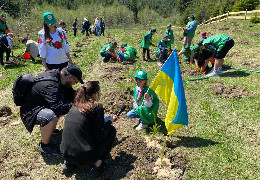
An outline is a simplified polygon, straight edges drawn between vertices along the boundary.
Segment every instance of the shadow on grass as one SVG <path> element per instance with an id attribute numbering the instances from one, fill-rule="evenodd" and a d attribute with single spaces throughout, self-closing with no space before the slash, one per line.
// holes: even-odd
<path id="1" fill-rule="evenodd" d="M 219 76 L 223 77 L 245 77 L 250 75 L 251 74 L 243 71 L 234 71 L 232 72 L 223 72 L 225 73 Z"/>
<path id="2" fill-rule="evenodd" d="M 208 139 L 204 139 L 199 137 L 188 137 L 182 136 L 178 136 L 176 137 L 180 139 L 181 140 L 176 141 L 175 144 L 176 147 L 181 146 L 187 147 L 190 148 L 195 148 L 202 147 L 213 146 L 219 143 Z"/>
<path id="3" fill-rule="evenodd" d="M 17 68 L 24 67 L 27 65 L 19 63 L 18 64 L 14 63 L 9 63 L 11 64 L 6 64 L 4 68 L 7 69 L 13 69 Z"/>
<path id="4" fill-rule="evenodd" d="M 106 179 L 110 179 L 117 180 L 126 177 L 127 173 L 133 169 L 134 167 L 132 164 L 136 161 L 137 157 L 130 154 L 126 154 L 126 153 L 122 151 L 118 153 L 118 154 L 113 161 L 112 159 L 108 164 L 105 164 L 104 168 L 104 172 L 101 174 L 99 178 L 95 178 L 95 179 L 100 180 Z M 79 168 L 75 168 L 75 167 L 69 171 L 68 171 L 63 174 L 67 177 L 72 177 L 75 173 L 75 178 L 79 180 L 83 179 L 87 179 L 87 173 L 89 172 L 90 168 L 91 167 Z"/>

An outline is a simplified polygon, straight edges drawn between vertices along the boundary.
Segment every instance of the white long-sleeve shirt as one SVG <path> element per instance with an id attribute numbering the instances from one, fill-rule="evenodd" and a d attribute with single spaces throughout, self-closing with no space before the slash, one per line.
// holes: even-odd
<path id="1" fill-rule="evenodd" d="M 148 107 L 149 108 L 154 104 L 152 103 L 153 97 L 149 95 L 148 101 L 146 101 L 145 97 L 144 100 L 144 106 Z M 136 93 L 137 97 L 139 97 L 142 90 L 140 87 L 137 87 L 136 89 Z M 135 110 L 138 106 L 137 102 L 135 101 L 135 97 L 134 99 L 133 106 Z"/>
<path id="2" fill-rule="evenodd" d="M 69 45 L 67 42 L 67 36 L 64 30 L 60 29 L 61 28 L 56 28 L 55 33 L 50 33 L 51 38 L 50 42 L 46 42 L 45 39 L 44 34 L 44 30 L 39 31 L 38 36 L 38 43 L 39 53 L 41 58 L 46 58 L 46 63 L 51 64 L 60 64 L 64 63 L 68 61 L 67 58 L 66 53 L 69 53 Z"/>

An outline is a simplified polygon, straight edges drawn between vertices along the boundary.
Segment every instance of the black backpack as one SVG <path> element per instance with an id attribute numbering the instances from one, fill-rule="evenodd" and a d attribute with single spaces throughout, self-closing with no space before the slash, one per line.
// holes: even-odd
<path id="1" fill-rule="evenodd" d="M 57 78 L 51 76 L 41 77 L 36 77 L 29 74 L 25 74 L 27 75 L 20 75 L 15 81 L 13 85 L 12 92 L 13 96 L 13 100 L 16 105 L 17 106 L 21 106 L 25 101 L 27 93 L 30 92 L 31 89 L 34 84 L 41 81 L 53 81 L 58 82 Z"/>

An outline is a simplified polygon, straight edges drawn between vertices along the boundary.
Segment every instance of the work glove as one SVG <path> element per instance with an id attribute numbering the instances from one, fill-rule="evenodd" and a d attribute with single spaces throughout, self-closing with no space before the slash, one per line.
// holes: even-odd
<path id="1" fill-rule="evenodd" d="M 149 41 L 145 41 L 146 44 L 149 44 Z"/>
<path id="2" fill-rule="evenodd" d="M 152 44 L 153 47 L 155 47 L 155 44 Z"/>
<path id="3" fill-rule="evenodd" d="M 183 30 L 187 30 L 186 29 L 185 25 L 184 27 L 182 27 Z"/>
<path id="4" fill-rule="evenodd" d="M 113 53 L 109 54 L 113 57 L 115 56 Z"/>
<path id="5" fill-rule="evenodd" d="M 199 66 L 196 66 L 195 69 L 195 71 L 199 72 L 200 70 L 199 71 Z"/>
<path id="6" fill-rule="evenodd" d="M 201 68 L 201 72 L 205 72 L 206 68 L 207 67 L 203 66 Z"/>
<path id="7" fill-rule="evenodd" d="M 171 50 L 168 48 L 167 50 L 169 54 L 171 54 Z"/>

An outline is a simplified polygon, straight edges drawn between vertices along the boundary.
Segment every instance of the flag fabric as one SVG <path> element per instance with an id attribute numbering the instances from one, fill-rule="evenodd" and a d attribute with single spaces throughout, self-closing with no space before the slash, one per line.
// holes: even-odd
<path id="1" fill-rule="evenodd" d="M 187 126 L 188 124 L 188 117 L 186 101 L 183 84 L 180 69 L 177 53 L 176 49 L 174 49 L 174 50 L 161 68 L 159 72 L 152 83 L 150 87 L 168 106 L 167 112 L 165 120 L 165 125 L 168 132 L 168 136 L 170 134 L 179 128 L 185 125 Z"/>

